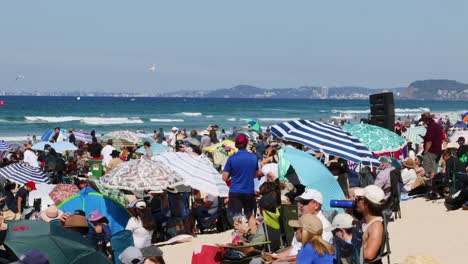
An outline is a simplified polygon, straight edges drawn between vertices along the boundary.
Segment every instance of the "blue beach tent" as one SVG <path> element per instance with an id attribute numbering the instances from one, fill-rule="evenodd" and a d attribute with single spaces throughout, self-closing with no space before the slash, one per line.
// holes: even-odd
<path id="1" fill-rule="evenodd" d="M 61 203 L 58 207 L 61 211 L 73 214 L 75 210 L 84 210 L 87 218 L 91 212 L 98 209 L 109 221 L 109 225 L 113 235 L 114 234 L 124 229 L 130 217 L 128 210 L 120 203 L 88 187 L 84 187 L 80 192 Z"/>

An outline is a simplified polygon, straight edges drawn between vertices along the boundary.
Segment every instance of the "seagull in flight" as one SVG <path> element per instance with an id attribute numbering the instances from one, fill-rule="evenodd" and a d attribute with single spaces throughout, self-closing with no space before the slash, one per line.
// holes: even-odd
<path id="1" fill-rule="evenodd" d="M 151 72 L 155 72 L 156 70 L 156 66 L 157 65 L 153 64 L 147 69 Z"/>
<path id="2" fill-rule="evenodd" d="M 22 75 L 17 75 L 16 78 L 16 80 L 22 79 L 26 78 Z"/>

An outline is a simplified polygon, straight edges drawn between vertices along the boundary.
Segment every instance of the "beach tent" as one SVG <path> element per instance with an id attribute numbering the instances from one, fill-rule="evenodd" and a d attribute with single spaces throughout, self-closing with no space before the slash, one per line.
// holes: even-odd
<path id="1" fill-rule="evenodd" d="M 45 141 L 49 141 L 53 135 L 54 134 L 54 130 L 53 129 L 44 133 L 41 137 L 42 140 Z M 64 140 L 67 140 L 68 138 L 68 132 L 64 129 L 60 129 L 60 133 Z"/>
<path id="2" fill-rule="evenodd" d="M 287 171 L 290 165 L 293 167 L 301 183 L 308 188 L 318 190 L 322 193 L 324 200 L 322 207 L 325 210 L 334 210 L 330 206 L 330 199 L 344 199 L 345 197 L 343 192 L 336 179 L 324 165 L 313 156 L 290 146 L 286 146 L 282 151 L 282 154 L 279 163 L 279 171 Z M 284 180 L 284 174 L 280 174 L 280 181 Z"/>
<path id="3" fill-rule="evenodd" d="M 360 163 L 364 165 L 379 166 L 380 162 L 376 159 L 370 150 L 357 139 L 349 133 L 334 125 L 308 120 L 295 120 L 278 124 L 271 127 L 271 132 L 278 137 L 284 140 L 294 142 L 308 146 L 314 150 L 319 150 L 329 155 L 338 156 L 355 163 Z"/>
<path id="4" fill-rule="evenodd" d="M 3 140 L 0 140 L 0 152 L 3 151 L 8 151 L 10 148 L 11 147 L 10 144 L 9 144 Z"/>
<path id="5" fill-rule="evenodd" d="M 90 212 L 95 210 L 99 210 L 109 221 L 109 225 L 113 234 L 124 229 L 130 217 L 130 214 L 124 206 L 118 202 L 88 187 L 85 187 L 77 194 L 62 202 L 58 207 L 58 208 L 64 212 L 72 213 L 76 210 L 82 210 L 86 212 L 86 216 L 88 217 Z"/>
<path id="6" fill-rule="evenodd" d="M 166 152 L 152 158 L 153 160 L 162 162 L 184 178 L 184 184 L 188 185 L 205 193 L 211 194 L 215 196 L 227 197 L 229 190 L 220 173 L 215 170 L 212 163 L 208 159 L 203 156 L 197 156 L 189 153 L 173 152 Z"/>
<path id="7" fill-rule="evenodd" d="M 120 164 L 115 168 L 100 178 L 100 182 L 103 186 L 114 189 L 123 189 L 133 191 L 142 191 L 147 190 L 162 191 L 169 187 L 181 184 L 183 184 L 183 177 L 178 174 L 172 169 L 160 161 L 156 161 L 145 159 L 139 159 L 135 160 L 131 160 Z"/>
<path id="8" fill-rule="evenodd" d="M 158 155 L 165 152 L 169 151 L 170 148 L 161 144 L 155 143 L 151 143 L 151 147 L 150 147 L 153 154 L 154 155 Z M 145 153 L 146 155 L 146 150 L 144 147 L 140 147 L 136 152 L 136 153 L 144 155 Z"/>
<path id="9" fill-rule="evenodd" d="M 464 128 L 462 129 L 468 128 L 468 127 L 467 123 L 466 123 L 462 121 L 457 121 L 454 125 L 454 127 L 459 128 Z"/>
<path id="10" fill-rule="evenodd" d="M 468 123 L 468 112 L 467 112 L 463 114 L 462 113 L 461 119 L 463 122 Z"/>
<path id="11" fill-rule="evenodd" d="M 32 181 L 36 183 L 49 183 L 49 177 L 45 174 L 38 168 L 33 167 L 26 163 L 15 163 L 4 167 L 0 169 L 0 176 L 20 184 L 24 184 L 29 181 Z"/>
<path id="12" fill-rule="evenodd" d="M 402 152 L 404 147 L 406 146 L 406 141 L 404 138 L 389 130 L 384 128 L 368 124 L 346 124 L 340 128 L 348 132 L 355 137 L 362 143 L 371 151 L 375 154 L 389 153 L 398 152 Z"/>
<path id="13" fill-rule="evenodd" d="M 91 242 L 82 237 L 78 232 L 66 229 L 59 225 L 43 221 L 23 220 L 17 221 L 9 221 L 8 228 L 4 244 L 8 248 L 18 257 L 33 249 L 38 250 L 47 254 L 50 263 L 112 263 L 100 252 L 96 251 Z"/>

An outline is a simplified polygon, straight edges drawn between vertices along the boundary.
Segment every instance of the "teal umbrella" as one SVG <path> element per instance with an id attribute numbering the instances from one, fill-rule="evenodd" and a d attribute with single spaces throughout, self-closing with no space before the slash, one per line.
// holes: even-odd
<path id="1" fill-rule="evenodd" d="M 363 144 L 373 153 L 378 154 L 388 152 L 395 152 L 399 151 L 405 147 L 406 143 L 404 138 L 387 129 L 367 124 L 347 124 L 341 127 L 341 128 L 355 137 Z"/>
<path id="2" fill-rule="evenodd" d="M 261 133 L 261 128 L 259 123 L 253 120 L 249 119 L 245 121 L 248 123 L 246 124 L 249 124 L 252 130 L 254 130 L 260 133 Z"/>
<path id="3" fill-rule="evenodd" d="M 83 238 L 78 232 L 66 229 L 59 225 L 41 221 L 22 220 L 18 221 L 12 221 L 8 222 L 8 228 L 4 244 L 7 247 L 18 257 L 33 249 L 43 252 L 48 256 L 50 263 L 111 263 L 104 255 L 96 250 L 90 241 Z"/>
<path id="4" fill-rule="evenodd" d="M 279 172 L 289 169 L 289 165 L 293 167 L 299 178 L 300 182 L 308 188 L 316 189 L 322 193 L 324 200 L 322 206 L 324 210 L 333 210 L 330 206 L 330 199 L 344 199 L 345 196 L 336 179 L 324 165 L 313 156 L 289 146 L 287 146 L 282 151 L 279 163 Z M 280 172 L 280 180 L 285 177 Z"/>
<path id="5" fill-rule="evenodd" d="M 156 143 L 152 143 L 150 148 L 153 154 L 154 155 L 158 155 L 162 153 L 167 152 L 169 149 L 170 148 L 161 144 Z M 144 155 L 145 153 L 146 155 L 146 151 L 144 147 L 140 147 L 136 152 L 136 153 Z"/>

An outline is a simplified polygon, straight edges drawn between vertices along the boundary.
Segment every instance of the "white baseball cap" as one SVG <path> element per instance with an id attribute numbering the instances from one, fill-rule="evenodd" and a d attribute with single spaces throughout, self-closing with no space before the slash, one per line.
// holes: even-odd
<path id="1" fill-rule="evenodd" d="M 353 226 L 354 218 L 350 215 L 346 213 L 340 213 L 333 218 L 332 225 L 326 228 L 324 231 L 329 232 L 331 231 L 339 228 L 342 229 L 352 228 Z"/>
<path id="2" fill-rule="evenodd" d="M 174 131 L 176 131 L 180 130 L 176 127 L 172 127 L 172 131 L 176 130 Z"/>
<path id="3" fill-rule="evenodd" d="M 319 203 L 319 204 L 323 204 L 323 198 L 322 193 L 315 189 L 306 189 L 304 193 L 301 195 L 295 198 L 296 201 L 307 200 L 313 200 Z"/>
<path id="4" fill-rule="evenodd" d="M 370 201 L 375 204 L 381 204 L 383 203 L 385 199 L 385 195 L 382 189 L 379 187 L 375 185 L 370 185 L 363 188 L 357 188 L 354 190 L 355 196 L 359 196 L 367 198 Z"/>

